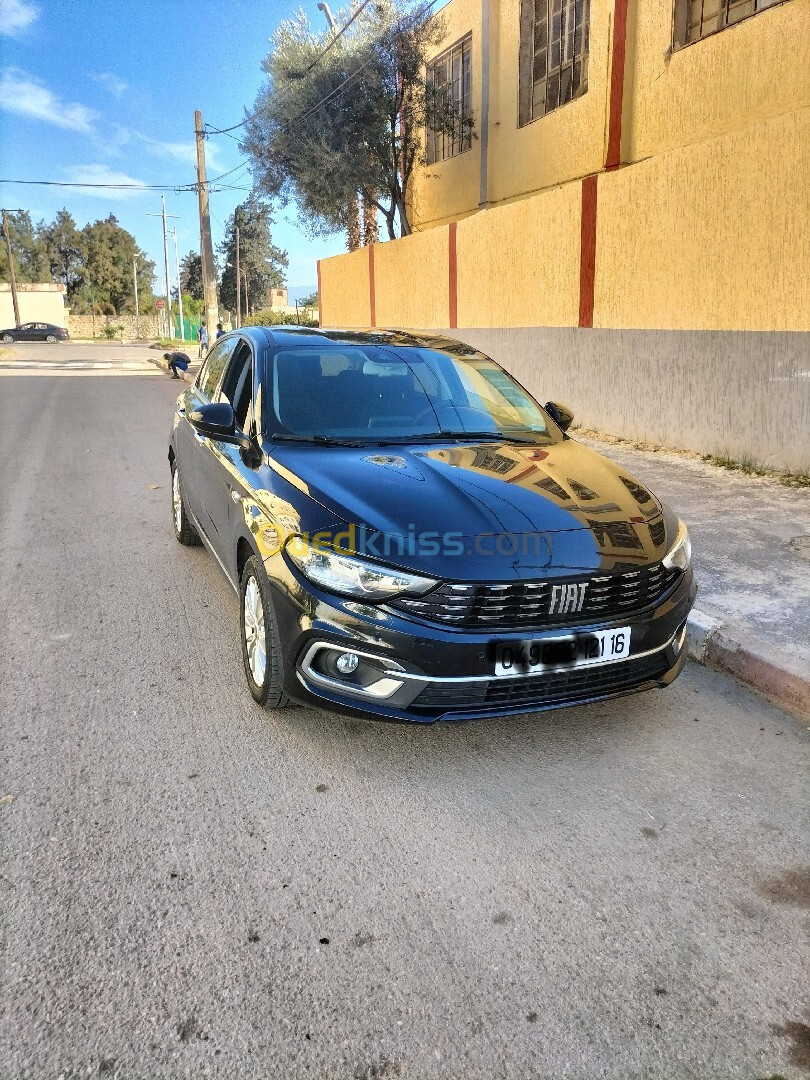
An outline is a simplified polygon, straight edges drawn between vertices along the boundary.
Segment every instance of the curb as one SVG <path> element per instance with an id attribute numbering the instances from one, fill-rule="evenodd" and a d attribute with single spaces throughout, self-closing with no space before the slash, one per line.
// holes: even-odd
<path id="1" fill-rule="evenodd" d="M 801 716 L 810 716 L 810 676 L 783 652 L 753 637 L 742 627 L 727 623 L 695 608 L 688 617 L 686 640 L 688 655 L 698 663 L 730 675 L 745 685 L 765 696 L 781 707 Z"/>

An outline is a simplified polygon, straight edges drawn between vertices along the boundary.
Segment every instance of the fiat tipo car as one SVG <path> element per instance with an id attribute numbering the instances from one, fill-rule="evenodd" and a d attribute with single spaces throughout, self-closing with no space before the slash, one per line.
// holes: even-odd
<path id="1" fill-rule="evenodd" d="M 246 680 L 256 702 L 276 708 L 295 702 L 381 719 L 425 722 L 479 718 L 585 703 L 671 684 L 683 667 L 686 620 L 696 594 L 687 529 L 674 513 L 632 475 L 568 435 L 573 414 L 560 403 L 539 404 L 496 362 L 457 340 L 392 331 L 350 332 L 285 328 L 244 328 L 223 336 L 211 349 L 195 381 L 179 397 L 169 444 L 174 532 L 180 544 L 204 543 L 239 596 L 239 623 Z"/>

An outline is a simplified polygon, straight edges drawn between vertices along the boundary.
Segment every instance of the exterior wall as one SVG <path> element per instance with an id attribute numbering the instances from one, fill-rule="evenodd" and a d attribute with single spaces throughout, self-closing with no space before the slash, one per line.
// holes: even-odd
<path id="1" fill-rule="evenodd" d="M 368 326 L 375 321 L 371 317 L 369 262 L 369 249 L 363 249 L 319 262 L 319 293 L 321 305 L 321 325 Z"/>
<path id="2" fill-rule="evenodd" d="M 133 314 L 113 315 L 98 315 L 94 317 L 90 314 L 80 315 L 71 313 L 65 323 L 72 338 L 81 339 L 103 338 L 105 326 L 116 328 L 115 338 L 132 340 L 138 336 L 142 339 L 157 338 L 162 336 L 165 331 L 158 314 L 142 314 L 137 321 Z"/>
<path id="3" fill-rule="evenodd" d="M 496 207 L 460 221 L 457 228 L 458 282 L 458 326 L 564 326 L 577 324 L 579 303 L 580 211 L 580 184 L 570 184 L 531 199 Z M 437 320 L 435 326 L 447 325 L 447 321 Z M 410 325 L 420 325 L 419 320 L 412 320 Z M 527 271 L 515 273 L 519 266 Z"/>
<path id="4" fill-rule="evenodd" d="M 661 17 L 661 7 L 672 9 L 669 0 L 629 0 L 622 142 L 622 161 L 632 161 L 738 129 L 758 121 L 810 106 L 810 0 L 788 0 L 682 49 L 671 51 L 671 26 L 669 20 Z"/>
<path id="5" fill-rule="evenodd" d="M 755 330 L 810 330 L 810 109 L 773 118 L 702 143 L 656 156 L 632 166 L 599 177 L 594 325 L 608 327 Z"/>
<path id="6" fill-rule="evenodd" d="M 438 326 L 446 323 L 449 304 L 448 240 L 447 227 L 414 234 L 395 243 L 383 243 L 374 245 L 376 321 L 379 325 L 413 325 Z M 402 287 L 403 264 L 410 268 L 406 288 Z"/>
<path id="7" fill-rule="evenodd" d="M 62 327 L 66 326 L 67 313 L 64 304 L 64 286 L 50 283 L 32 283 L 17 284 L 18 301 L 21 323 L 36 321 L 49 323 Z M 0 283 L 0 329 L 13 328 L 15 324 L 13 302 L 9 283 Z"/>

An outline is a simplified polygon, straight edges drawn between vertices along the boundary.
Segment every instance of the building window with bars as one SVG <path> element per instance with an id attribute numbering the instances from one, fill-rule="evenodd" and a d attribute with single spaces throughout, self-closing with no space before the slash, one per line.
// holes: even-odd
<path id="1" fill-rule="evenodd" d="M 427 108 L 426 157 L 429 165 L 463 153 L 471 148 L 473 123 L 471 97 L 471 35 L 467 35 L 429 63 L 426 74 Z"/>
<path id="2" fill-rule="evenodd" d="M 519 92 L 519 125 L 523 126 L 568 102 L 586 93 L 589 40 L 590 0 L 521 0 L 520 17 Z"/>
<path id="3" fill-rule="evenodd" d="M 699 40 L 737 23 L 759 12 L 786 1 L 784 0 L 675 0 L 674 27 L 674 47 L 679 48 Z"/>

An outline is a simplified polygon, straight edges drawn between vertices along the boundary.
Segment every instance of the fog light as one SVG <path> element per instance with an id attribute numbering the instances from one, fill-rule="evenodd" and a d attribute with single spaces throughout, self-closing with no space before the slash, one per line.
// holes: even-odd
<path id="1" fill-rule="evenodd" d="M 356 671 L 359 664 L 359 658 L 356 653 L 350 652 L 342 653 L 337 657 L 335 663 L 336 668 L 341 675 L 349 675 Z"/>

